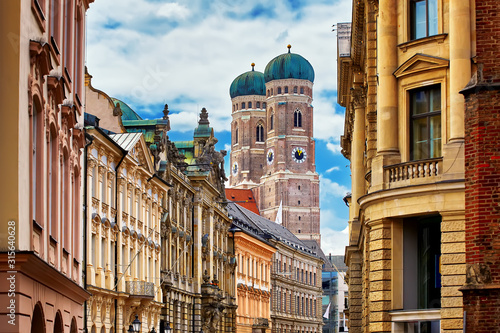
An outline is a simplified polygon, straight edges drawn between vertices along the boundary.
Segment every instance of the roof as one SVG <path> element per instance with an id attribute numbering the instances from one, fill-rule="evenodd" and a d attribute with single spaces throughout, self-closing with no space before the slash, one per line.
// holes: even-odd
<path id="1" fill-rule="evenodd" d="M 285 227 L 281 225 L 266 219 L 257 214 L 232 202 L 228 202 L 227 207 L 228 215 L 233 218 L 233 225 L 237 227 L 246 228 L 250 230 L 255 230 L 254 233 L 263 238 L 268 239 L 274 239 L 303 252 L 312 255 L 316 255 L 307 246 Z"/>
<path id="2" fill-rule="evenodd" d="M 329 254 L 327 257 L 328 261 L 337 269 L 342 272 L 343 271 L 344 272 L 348 270 L 348 268 L 344 262 L 344 255 L 333 255 Z"/>
<path id="3" fill-rule="evenodd" d="M 112 140 L 116 142 L 119 146 L 123 148 L 124 150 L 129 151 L 132 149 L 139 140 L 142 134 L 143 133 L 123 133 L 121 134 L 115 134 L 109 135 Z"/>
<path id="4" fill-rule="evenodd" d="M 267 65 L 264 72 L 264 78 L 266 83 L 275 80 L 290 79 L 288 78 L 308 80 L 314 82 L 315 73 L 311 64 L 304 58 L 301 55 L 290 53 L 290 49 L 287 53 L 280 55 L 271 60 Z"/>
<path id="5" fill-rule="evenodd" d="M 127 120 L 142 120 L 142 118 L 134 111 L 124 102 L 116 98 L 111 98 L 111 99 L 115 105 L 115 107 L 118 103 L 120 104 L 120 108 L 122 112 L 122 116 L 121 117 L 122 121 Z"/>
<path id="6" fill-rule="evenodd" d="M 232 83 L 230 87 L 230 95 L 232 99 L 238 96 L 258 95 L 265 96 L 265 87 L 264 74 L 260 72 L 254 70 L 254 66 L 252 66 L 252 70 L 244 73 L 235 78 Z"/>
<path id="7" fill-rule="evenodd" d="M 249 189 L 226 189 L 225 192 L 227 200 L 234 202 L 239 205 L 251 211 L 256 214 L 260 215 L 259 209 L 258 209 L 255 198 L 254 199 L 253 192 Z"/>

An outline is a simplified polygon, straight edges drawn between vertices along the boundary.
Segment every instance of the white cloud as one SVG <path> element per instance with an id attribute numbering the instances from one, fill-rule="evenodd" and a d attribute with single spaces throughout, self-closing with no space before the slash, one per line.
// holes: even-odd
<path id="1" fill-rule="evenodd" d="M 227 143 L 225 143 L 224 146 L 224 151 L 225 149 L 228 153 L 231 149 L 231 145 Z"/>
<path id="2" fill-rule="evenodd" d="M 286 52 L 286 44 L 292 44 L 292 52 L 299 53 L 310 61 L 316 73 L 313 104 L 315 109 L 314 134 L 317 139 L 336 140 L 343 132 L 343 115 L 335 113 L 335 98 L 321 91 L 336 91 L 336 34 L 331 32 L 331 24 L 350 20 L 350 1 L 321 4 L 315 3 L 304 5 L 299 14 L 291 11 L 284 1 L 273 2 L 275 17 L 257 16 L 231 17 L 226 14 L 231 12 L 241 16 L 252 12 L 259 2 L 232 1 L 224 0 L 204 2 L 196 0 L 165 4 L 143 0 L 109 0 L 94 2 L 88 12 L 87 65 L 93 77 L 93 86 L 104 91 L 112 96 L 126 99 L 136 111 L 146 105 L 168 103 L 171 111 L 171 126 L 176 129 L 190 131 L 196 126 L 196 119 L 201 107 L 206 107 L 215 131 L 228 130 L 230 123 L 231 103 L 228 90 L 233 79 L 250 68 L 250 63 L 255 62 L 257 71 L 263 71 L 267 63 L 276 56 Z M 195 113 L 194 117 L 174 117 L 175 112 Z M 112 29 L 107 26 L 118 21 Z M 261 6 L 270 6 L 266 1 Z"/>
<path id="3" fill-rule="evenodd" d="M 336 143 L 328 142 L 327 145 L 326 144 L 328 150 L 335 154 L 340 154 L 341 152 L 341 147 L 339 143 Z"/>
<path id="4" fill-rule="evenodd" d="M 342 199 L 345 195 L 346 193 L 350 191 L 347 187 L 339 184 L 327 178 L 322 175 L 320 175 L 320 195 L 322 199 L 325 199 L 333 197 Z"/>
<path id="5" fill-rule="evenodd" d="M 158 14 L 167 18 L 173 18 L 178 19 L 176 18 L 182 19 L 186 18 L 189 14 L 189 10 L 185 7 L 177 3 L 167 3 L 162 6 L 158 9 Z"/>
<path id="6" fill-rule="evenodd" d="M 338 171 L 341 169 L 337 166 L 334 166 L 332 167 L 327 170 L 326 169 L 326 173 L 330 173 L 334 171 Z"/>
<path id="7" fill-rule="evenodd" d="M 348 240 L 348 227 L 341 231 L 338 231 L 324 226 L 321 230 L 321 247 L 323 252 L 328 256 L 329 254 L 336 255 L 345 255 L 345 247 L 348 246 L 349 241 Z"/>

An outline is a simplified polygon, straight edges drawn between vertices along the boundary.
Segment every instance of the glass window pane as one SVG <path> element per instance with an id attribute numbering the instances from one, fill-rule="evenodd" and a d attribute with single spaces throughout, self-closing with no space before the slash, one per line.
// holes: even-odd
<path id="1" fill-rule="evenodd" d="M 442 156 L 441 151 L 441 115 L 437 115 L 430 118 L 430 158 L 434 158 Z"/>
<path id="2" fill-rule="evenodd" d="M 430 91 L 430 103 L 429 110 L 430 112 L 434 112 L 441 111 L 441 96 L 440 87 L 438 87 Z"/>
<path id="3" fill-rule="evenodd" d="M 438 9 L 437 0 L 428 0 L 428 36 L 436 35 L 438 32 Z"/>
<path id="4" fill-rule="evenodd" d="M 420 90 L 422 91 L 417 91 L 413 93 L 412 94 L 411 102 L 412 112 L 413 115 L 421 114 L 429 112 L 428 111 L 428 92 L 424 90 Z"/>
<path id="5" fill-rule="evenodd" d="M 413 126 L 412 130 L 413 136 L 413 151 L 412 149 L 413 159 L 415 160 L 429 158 L 428 147 L 428 139 L 427 118 L 420 118 L 413 121 Z"/>
<path id="6" fill-rule="evenodd" d="M 427 34 L 426 29 L 427 31 L 426 12 L 426 5 L 425 1 L 414 1 L 412 8 L 412 39 L 424 38 Z"/>

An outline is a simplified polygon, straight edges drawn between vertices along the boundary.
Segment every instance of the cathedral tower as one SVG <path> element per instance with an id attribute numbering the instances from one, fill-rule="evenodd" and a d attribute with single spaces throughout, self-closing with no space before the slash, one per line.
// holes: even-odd
<path id="1" fill-rule="evenodd" d="M 232 83 L 230 87 L 230 94 L 232 101 L 232 121 L 231 125 L 232 139 L 231 151 L 230 155 L 231 165 L 230 186 L 237 188 L 251 188 L 259 185 L 265 163 L 266 103 L 264 74 L 254 70 L 255 64 L 252 63 L 252 70 L 239 75 Z"/>
<path id="2" fill-rule="evenodd" d="M 261 180 L 257 198 L 261 215 L 274 221 L 278 212 L 280 204 L 282 205 L 282 223 L 300 239 L 313 239 L 320 242 L 319 177 L 315 169 L 315 143 L 313 137 L 313 116 L 312 97 L 314 77 L 314 71 L 310 63 L 302 56 L 290 52 L 291 45 L 288 45 L 288 53 L 280 55 L 271 60 L 265 68 L 264 77 L 266 84 L 266 100 L 267 104 L 266 117 L 267 121 L 266 164 Z"/>
<path id="3" fill-rule="evenodd" d="M 287 53 L 278 56 L 269 62 L 263 74 L 252 70 L 237 77 L 233 82 L 230 89 L 233 110 L 232 133 L 231 168 L 230 186 L 234 188 L 252 188 L 261 216 L 275 221 L 280 206 L 282 206 L 282 223 L 300 239 L 313 239 L 320 242 L 319 177 L 315 169 L 315 143 L 313 137 L 313 116 L 312 97 L 314 77 L 314 71 L 310 63 L 300 55 L 291 53 L 289 44 Z"/>

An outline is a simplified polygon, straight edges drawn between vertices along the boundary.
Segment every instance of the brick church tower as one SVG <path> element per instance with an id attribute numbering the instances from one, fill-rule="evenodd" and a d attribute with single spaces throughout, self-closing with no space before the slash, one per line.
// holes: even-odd
<path id="1" fill-rule="evenodd" d="M 282 223 L 300 239 L 314 239 L 320 244 L 319 177 L 315 169 L 315 143 L 313 137 L 313 116 L 312 97 L 314 77 L 314 71 L 310 63 L 300 55 L 291 53 L 289 44 L 287 53 L 277 56 L 266 65 L 264 74 L 252 71 L 242 74 L 234 80 L 230 90 L 233 103 L 231 170 L 230 186 L 234 188 L 252 188 L 261 216 L 274 221 L 282 204 Z M 248 102 L 253 106 L 259 101 L 261 109 L 255 110 L 240 110 L 244 105 L 249 108 Z M 260 90 L 261 80 L 254 79 L 261 76 L 265 84 L 265 91 Z M 240 93 L 233 94 L 233 88 L 241 86 Z M 255 78 L 250 81 L 250 73 Z"/>

